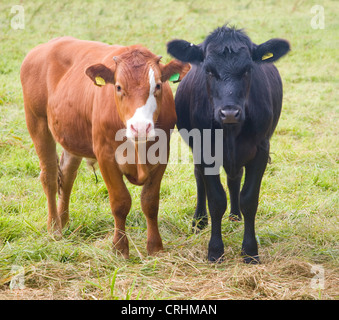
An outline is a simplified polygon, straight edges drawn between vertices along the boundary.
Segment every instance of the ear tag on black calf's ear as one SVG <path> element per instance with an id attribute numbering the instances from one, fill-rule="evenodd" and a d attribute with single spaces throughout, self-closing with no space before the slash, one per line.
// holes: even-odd
<path id="1" fill-rule="evenodd" d="M 273 53 L 269 52 L 265 53 L 262 57 L 262 60 L 265 60 L 270 58 L 273 57 Z"/>
<path id="2" fill-rule="evenodd" d="M 179 81 L 180 75 L 179 73 L 176 73 L 172 75 L 169 79 L 169 81 L 170 81 L 174 83 Z"/>

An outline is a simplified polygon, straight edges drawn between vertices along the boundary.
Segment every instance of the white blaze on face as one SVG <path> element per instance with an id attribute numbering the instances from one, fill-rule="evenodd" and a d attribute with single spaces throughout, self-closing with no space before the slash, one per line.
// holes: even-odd
<path id="1" fill-rule="evenodd" d="M 127 138 L 137 138 L 140 140 L 144 140 L 148 138 L 154 137 L 155 133 L 154 130 L 154 126 L 153 115 L 157 108 L 157 103 L 154 94 L 156 86 L 155 78 L 153 69 L 151 67 L 149 70 L 149 79 L 150 87 L 149 96 L 145 104 L 141 107 L 137 108 L 133 116 L 127 122 L 127 129 L 126 134 Z"/>

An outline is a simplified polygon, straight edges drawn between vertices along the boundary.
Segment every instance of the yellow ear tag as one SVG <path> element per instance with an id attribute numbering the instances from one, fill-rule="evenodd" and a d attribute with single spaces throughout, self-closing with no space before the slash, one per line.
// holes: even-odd
<path id="1" fill-rule="evenodd" d="M 265 60 L 270 58 L 273 57 L 273 53 L 269 52 L 267 53 L 262 56 L 262 60 Z"/>
<path id="2" fill-rule="evenodd" d="M 103 86 L 107 83 L 105 81 L 102 77 L 98 76 L 96 77 L 95 78 L 95 83 L 99 86 Z"/>

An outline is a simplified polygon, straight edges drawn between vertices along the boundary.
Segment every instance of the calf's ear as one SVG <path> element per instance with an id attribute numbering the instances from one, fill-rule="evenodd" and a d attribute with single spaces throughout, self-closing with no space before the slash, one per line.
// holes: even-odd
<path id="1" fill-rule="evenodd" d="M 173 40 L 167 43 L 167 52 L 175 58 L 183 62 L 194 64 L 198 64 L 202 62 L 204 59 L 204 55 L 202 49 L 198 46 L 188 42 L 184 40 Z"/>
<path id="2" fill-rule="evenodd" d="M 94 84 L 100 87 L 105 85 L 107 83 L 114 83 L 114 71 L 102 64 L 96 64 L 87 68 L 85 72 L 88 77 L 94 82 Z"/>
<path id="3" fill-rule="evenodd" d="M 161 82 L 165 82 L 171 78 L 173 78 L 174 79 L 170 81 L 177 82 L 178 82 L 182 80 L 184 76 L 188 73 L 192 66 L 188 63 L 184 63 L 180 61 L 176 60 L 172 60 L 167 64 L 165 65 L 159 64 L 161 71 Z"/>
<path id="4" fill-rule="evenodd" d="M 258 62 L 272 62 L 276 61 L 290 51 L 290 45 L 288 41 L 287 40 L 275 38 L 270 40 L 255 47 L 253 51 L 252 56 L 253 61 Z"/>

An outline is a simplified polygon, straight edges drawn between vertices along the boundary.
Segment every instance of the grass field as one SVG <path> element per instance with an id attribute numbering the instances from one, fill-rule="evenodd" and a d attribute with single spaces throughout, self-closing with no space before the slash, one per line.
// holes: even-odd
<path id="1" fill-rule="evenodd" d="M 0 282 L 0 299 L 249 299 L 339 299 L 338 233 L 338 178 L 339 140 L 338 136 L 339 38 L 338 3 L 334 1 L 279 0 L 255 1 L 216 0 L 108 1 L 81 0 L 67 1 L 21 1 L 24 11 L 25 24 L 23 30 L 11 29 L 11 21 L 15 15 L 10 9 L 16 2 L 0 0 Z M 191 223 L 196 201 L 195 183 L 192 164 L 169 164 L 162 183 L 159 221 L 165 252 L 156 257 L 148 257 L 146 253 L 146 224 L 140 205 L 140 187 L 128 185 L 133 201 L 127 224 L 131 255 L 127 262 L 112 252 L 114 220 L 110 213 L 107 189 L 100 174 L 98 184 L 92 172 L 82 163 L 72 194 L 70 210 L 71 218 L 62 240 L 56 242 L 47 233 L 47 205 L 39 179 L 39 166 L 37 157 L 25 125 L 22 94 L 19 76 L 21 62 L 31 48 L 54 37 L 68 35 L 84 39 L 126 45 L 142 43 L 155 53 L 163 56 L 165 62 L 171 59 L 166 53 L 166 42 L 174 38 L 182 38 L 199 44 L 209 32 L 227 22 L 246 29 L 253 42 L 260 43 L 274 37 L 286 38 L 291 42 L 292 51 L 277 64 L 284 82 L 284 99 L 282 116 L 271 144 L 272 162 L 268 167 L 263 180 L 256 223 L 257 237 L 262 264 L 256 266 L 243 264 L 240 254 L 244 223 L 232 223 L 227 218 L 227 211 L 222 225 L 225 247 L 225 261 L 220 264 L 207 264 L 207 247 L 210 231 L 209 227 L 198 235 L 191 234 Z M 325 29 L 312 29 L 311 22 L 315 15 L 311 9 L 316 3 L 324 7 Z M 19 271 L 26 287 L 20 290 L 11 289 L 11 282 Z M 226 176 L 222 174 L 223 183 L 226 188 Z M 172 85 L 174 93 L 177 85 Z"/>

